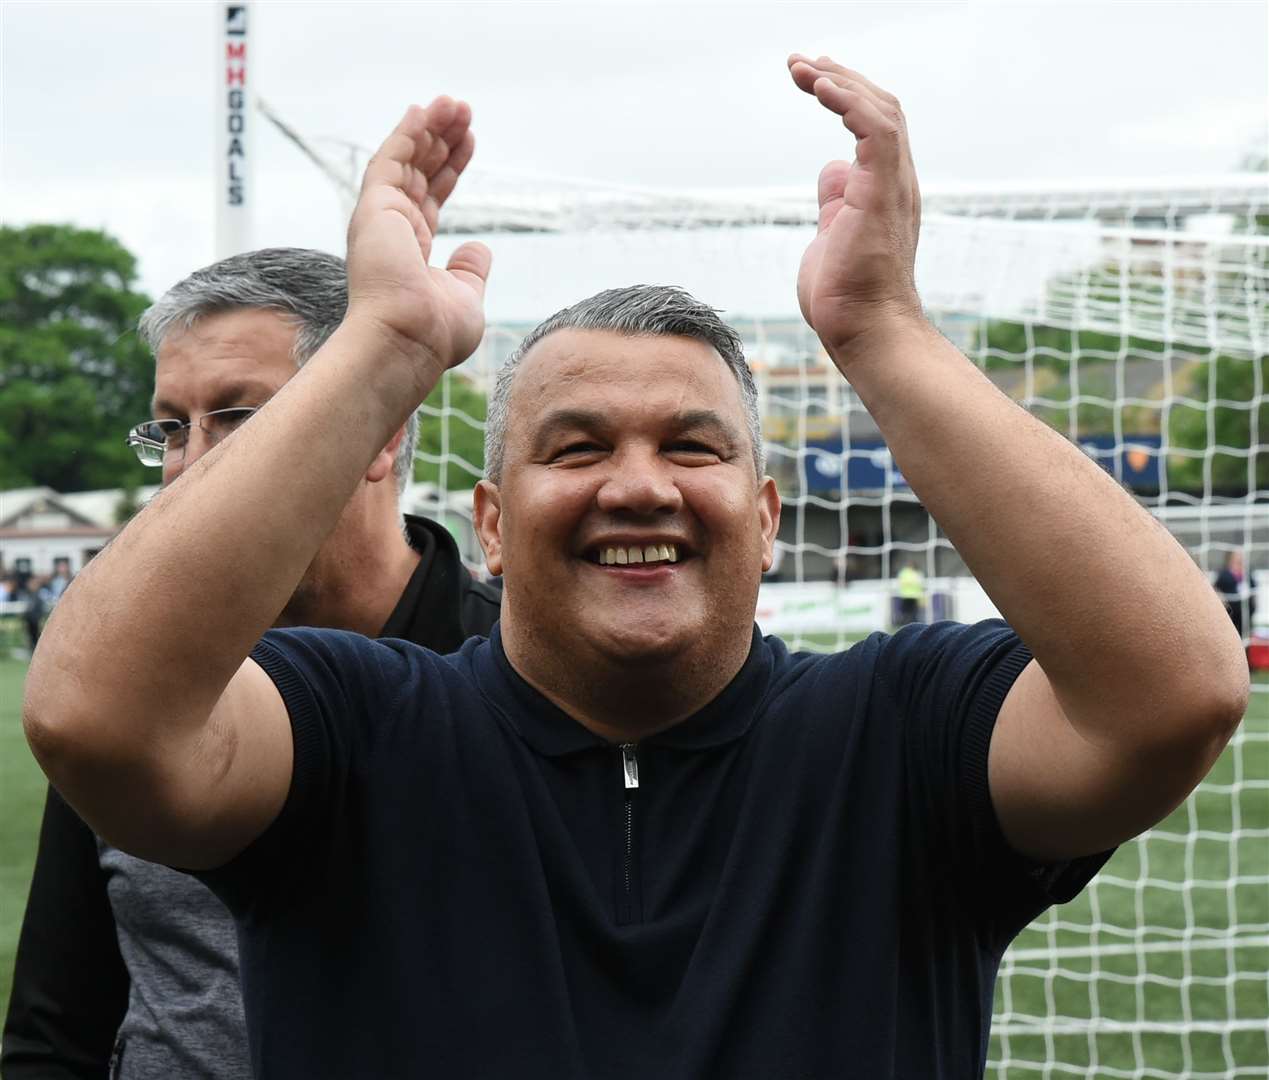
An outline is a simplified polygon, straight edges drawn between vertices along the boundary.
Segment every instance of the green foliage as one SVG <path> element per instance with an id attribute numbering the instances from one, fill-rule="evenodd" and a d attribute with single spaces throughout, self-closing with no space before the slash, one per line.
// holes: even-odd
<path id="1" fill-rule="evenodd" d="M 483 424 L 486 417 L 486 398 L 459 372 L 447 372 L 420 409 L 420 427 L 414 475 L 416 481 L 437 484 L 449 490 L 472 489 L 482 475 L 484 459 Z"/>
<path id="2" fill-rule="evenodd" d="M 136 289 L 136 259 L 106 233 L 61 225 L 36 225 L 19 228 L 0 227 L 0 489 L 43 484 L 66 493 L 151 480 L 124 442 L 127 428 L 148 416 L 153 374 L 152 358 L 135 333 L 136 320 L 150 300 Z"/>
<path id="3" fill-rule="evenodd" d="M 1254 489 L 1269 489 L 1269 453 L 1263 450 L 1269 439 L 1269 355 L 1253 359 L 1218 356 L 1196 367 L 1184 396 L 1199 404 L 1175 403 L 1170 411 L 1166 442 L 1172 447 L 1195 451 L 1212 450 L 1202 456 L 1173 453 L 1169 460 L 1169 483 L 1175 487 L 1195 492 L 1208 491 L 1229 495 L 1246 495 L 1249 481 Z"/>
<path id="4" fill-rule="evenodd" d="M 1269 487 L 1269 455 L 1257 449 L 1269 443 L 1269 356 L 1237 355 L 1243 341 L 1256 340 L 1253 324 L 1269 328 L 1269 294 L 1264 285 L 1269 249 L 1251 248 L 1248 265 L 1177 275 L 1166 298 L 1160 268 L 1144 259 L 1127 268 L 1115 261 L 1054 278 L 1048 286 L 1041 320 L 1033 323 L 995 321 L 987 323 L 972 346 L 987 370 L 1038 417 L 1070 438 L 1112 433 L 1117 429 L 1124 435 L 1160 433 L 1171 452 L 1167 466 L 1168 486 L 1174 490 L 1235 495 Z M 1235 223 L 1235 233 L 1269 232 L 1268 218 L 1245 216 Z M 1126 372 L 1136 377 L 1135 404 L 1123 404 Z M 1135 334 L 1115 329 L 1129 313 Z M 1236 343 L 1223 349 L 1196 344 L 1205 340 Z M 1074 329 L 1060 323 L 1098 327 Z"/>
<path id="5" fill-rule="evenodd" d="M 1114 407 L 1103 403 L 1117 401 L 1116 367 L 1121 356 L 1128 361 L 1162 363 L 1164 347 L 1161 342 L 1130 336 L 1126 338 L 1103 332 L 1034 323 L 991 321 L 978 334 L 972 350 L 1016 399 L 1025 399 L 1031 413 L 1068 437 L 1083 437 L 1114 432 Z M 1136 406 L 1120 409 L 1124 433 L 1153 434 L 1159 430 L 1159 410 Z M 1023 361 L 1031 359 L 1031 379 L 1028 385 Z"/>

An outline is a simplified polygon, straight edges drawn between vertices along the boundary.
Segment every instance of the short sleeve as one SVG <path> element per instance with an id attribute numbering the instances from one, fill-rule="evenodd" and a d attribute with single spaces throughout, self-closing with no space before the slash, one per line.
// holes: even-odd
<path id="1" fill-rule="evenodd" d="M 908 776 L 912 778 L 910 797 L 918 832 L 928 857 L 937 861 L 973 895 L 976 908 L 1006 939 L 1051 904 L 1073 899 L 1112 853 L 1053 863 L 1039 863 L 1014 852 L 1003 836 L 992 805 L 988 776 L 988 756 L 996 719 L 1012 684 L 1032 658 L 1028 649 L 1004 621 L 991 620 L 972 625 L 945 623 L 904 628 L 886 641 L 878 657 L 878 674 L 903 723 Z"/>
<path id="2" fill-rule="evenodd" d="M 272 825 L 228 865 L 197 874 L 236 915 L 249 915 L 267 905 L 284 902 L 294 890 L 307 888 L 330 869 L 330 858 L 348 824 L 346 811 L 352 782 L 380 739 L 389 738 L 401 718 L 418 708 L 414 689 L 426 678 L 430 653 L 405 641 L 374 641 L 349 632 L 322 629 L 270 630 L 250 655 L 275 684 L 284 702 L 292 728 L 294 754 L 291 784 L 284 806 Z"/>

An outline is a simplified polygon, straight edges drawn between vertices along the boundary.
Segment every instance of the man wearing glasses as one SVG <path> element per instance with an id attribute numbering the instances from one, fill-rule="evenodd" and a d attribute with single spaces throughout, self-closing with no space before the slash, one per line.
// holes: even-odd
<path id="1" fill-rule="evenodd" d="M 125 854 L 96 837 L 53 789 L 49 789 L 30 897 L 21 934 L 3 1046 L 4 1075 L 11 1080 L 93 1077 L 116 1076 L 186 1076 L 249 1077 L 234 925 L 223 905 L 196 879 Z M 164 487 L 177 483 L 193 463 L 248 422 L 318 349 L 344 317 L 348 302 L 344 260 L 315 250 L 271 249 L 235 256 L 198 271 L 176 285 L 143 315 L 139 330 L 157 357 L 153 417 L 133 427 L 126 438 L 143 463 L 161 469 Z M 471 579 L 447 530 L 429 520 L 399 514 L 399 495 L 411 475 L 418 419 L 412 415 L 371 464 L 329 539 L 321 546 L 276 624 L 334 627 L 413 641 L 443 653 L 454 650 L 469 636 L 486 633 L 498 616 L 498 591 Z"/>

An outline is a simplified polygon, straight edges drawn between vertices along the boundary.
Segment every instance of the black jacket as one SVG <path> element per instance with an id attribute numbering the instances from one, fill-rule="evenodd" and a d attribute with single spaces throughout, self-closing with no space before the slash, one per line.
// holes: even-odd
<path id="1" fill-rule="evenodd" d="M 51 787 L 47 796 L 31 888 L 19 940 L 10 1002 L 0 1053 L 0 1070 L 6 1080 L 105 1080 L 115 1036 L 128 1006 L 130 980 L 121 956 L 94 833 Z M 406 639 L 441 653 L 453 652 L 470 636 L 487 635 L 499 614 L 500 590 L 473 579 L 462 563 L 454 540 L 443 526 L 428 519 L 406 516 L 409 540 L 423 557 L 379 636 Z"/>

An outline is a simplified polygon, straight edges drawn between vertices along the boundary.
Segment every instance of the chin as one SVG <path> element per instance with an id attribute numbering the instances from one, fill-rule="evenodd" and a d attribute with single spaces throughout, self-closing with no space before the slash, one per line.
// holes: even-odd
<path id="1" fill-rule="evenodd" d="M 661 665 L 686 658 L 694 645 L 699 647 L 703 637 L 699 630 L 682 626 L 641 627 L 636 630 L 628 626 L 607 629 L 595 639 L 600 649 L 614 659 L 633 664 Z"/>

